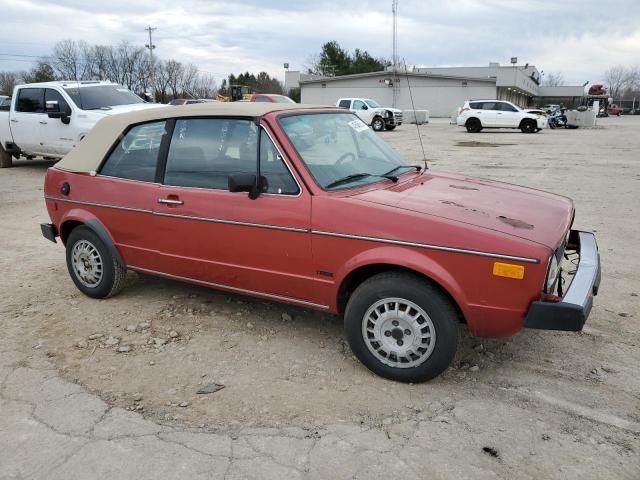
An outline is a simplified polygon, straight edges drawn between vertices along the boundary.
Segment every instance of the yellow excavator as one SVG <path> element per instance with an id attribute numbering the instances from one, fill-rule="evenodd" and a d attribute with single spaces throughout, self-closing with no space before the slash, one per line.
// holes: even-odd
<path id="1" fill-rule="evenodd" d="M 216 100 L 222 102 L 248 101 L 252 95 L 249 92 L 249 86 L 231 85 L 229 88 L 230 95 L 222 95 L 218 94 L 216 97 Z"/>

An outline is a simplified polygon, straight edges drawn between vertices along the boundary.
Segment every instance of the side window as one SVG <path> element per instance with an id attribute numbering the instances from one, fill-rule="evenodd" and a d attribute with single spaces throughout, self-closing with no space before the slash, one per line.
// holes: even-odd
<path id="1" fill-rule="evenodd" d="M 270 102 L 269 98 L 265 97 L 258 96 L 255 98 L 255 102 L 266 102 L 266 103 Z"/>
<path id="2" fill-rule="evenodd" d="M 39 88 L 23 88 L 19 90 L 16 110 L 19 112 L 32 113 L 44 113 L 43 102 L 43 89 Z"/>
<path id="3" fill-rule="evenodd" d="M 351 101 L 347 99 L 345 100 L 341 100 L 339 103 L 339 108 L 343 108 L 348 109 L 350 108 Z"/>
<path id="4" fill-rule="evenodd" d="M 166 132 L 166 121 L 161 121 L 139 125 L 132 128 L 123 136 L 102 167 L 99 173 L 102 175 L 148 182 L 154 182 L 155 178 L 158 156 L 162 139 Z"/>
<path id="5" fill-rule="evenodd" d="M 511 105 L 507 103 L 501 102 L 503 103 L 499 103 L 498 106 L 499 110 L 507 112 L 517 112 L 517 109 L 516 109 Z"/>
<path id="6" fill-rule="evenodd" d="M 67 102 L 59 92 L 53 89 L 47 88 L 45 91 L 45 106 L 47 101 L 57 101 L 61 112 L 66 112 L 67 116 L 71 114 L 71 109 Z"/>
<path id="7" fill-rule="evenodd" d="M 167 158 L 164 183 L 168 185 L 220 189 L 228 189 L 228 175 L 246 173 L 256 174 L 257 170 L 257 127 L 252 121 L 233 119 L 204 119 L 180 119 L 176 122 Z"/>
<path id="8" fill-rule="evenodd" d="M 260 142 L 260 172 L 261 176 L 266 178 L 266 186 L 262 189 L 263 193 L 287 195 L 297 195 L 300 190 L 291 173 L 280 156 L 277 149 L 266 132 L 263 129 Z"/>
<path id="9" fill-rule="evenodd" d="M 366 106 L 364 102 L 360 100 L 355 100 L 353 103 L 353 110 L 358 110 L 365 109 Z"/>
<path id="10" fill-rule="evenodd" d="M 471 102 L 470 105 L 471 109 L 482 109 L 482 102 Z"/>

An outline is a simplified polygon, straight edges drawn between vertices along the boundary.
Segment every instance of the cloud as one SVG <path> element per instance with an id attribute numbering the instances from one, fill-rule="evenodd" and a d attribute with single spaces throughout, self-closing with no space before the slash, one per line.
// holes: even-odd
<path id="1" fill-rule="evenodd" d="M 292 69 L 301 69 L 325 41 L 336 40 L 347 49 L 361 48 L 378 57 L 391 57 L 391 2 L 346 0 L 284 1 L 235 0 L 231 2 L 212 0 L 111 0 L 107 2 L 88 2 L 84 0 L 3 0 L 0 52 L 24 55 L 48 55 L 56 41 L 69 38 L 95 44 L 116 44 L 123 40 L 142 45 L 149 41 L 144 28 L 150 24 L 158 28 L 154 34 L 157 56 L 195 63 L 201 70 L 213 73 L 218 80 L 232 72 L 263 70 L 283 78 L 283 62 L 289 62 Z M 567 81 L 578 83 L 600 80 L 605 69 L 616 64 L 636 64 L 640 58 L 640 18 L 636 0 L 608 1 L 605 9 L 601 1 L 501 0 L 459 0 L 455 2 L 428 0 L 399 0 L 399 56 L 409 63 L 429 66 L 446 65 L 485 65 L 492 61 L 507 63 L 511 56 L 517 56 L 522 63 L 535 64 L 540 70 L 562 72 Z M 33 58 L 0 56 L 0 70 L 29 68 Z"/>

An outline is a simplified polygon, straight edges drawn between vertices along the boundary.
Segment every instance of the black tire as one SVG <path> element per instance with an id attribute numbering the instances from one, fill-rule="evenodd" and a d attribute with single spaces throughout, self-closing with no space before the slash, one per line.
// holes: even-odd
<path id="1" fill-rule="evenodd" d="M 386 127 L 385 125 L 385 130 L 390 131 L 394 130 L 396 127 L 396 125 L 387 125 Z"/>
<path id="2" fill-rule="evenodd" d="M 520 125 L 520 128 L 523 133 L 535 133 L 537 128 L 537 125 L 535 121 L 531 119 L 523 119 Z"/>
<path id="3" fill-rule="evenodd" d="M 0 144 L 0 168 L 8 168 L 13 166 L 13 161 L 12 156 L 9 152 L 5 151 L 3 147 Z"/>
<path id="4" fill-rule="evenodd" d="M 66 243 L 66 258 L 68 270 L 71 277 L 77 288 L 86 295 L 93 298 L 107 298 L 116 295 L 123 288 L 127 270 L 110 252 L 101 239 L 89 228 L 85 226 L 79 226 L 74 229 L 69 236 Z M 95 283 L 89 282 L 84 283 L 80 275 L 76 270 L 72 259 L 75 246 L 82 246 L 82 242 L 86 245 L 90 245 L 99 257 L 101 268 L 101 273 Z M 90 257 L 95 258 L 95 254 Z M 97 272 L 97 268 L 92 269 Z"/>
<path id="5" fill-rule="evenodd" d="M 348 302 L 344 316 L 346 337 L 354 354 L 371 371 L 382 377 L 401 382 L 423 382 L 438 376 L 448 368 L 456 354 L 458 333 L 458 318 L 456 310 L 447 297 L 428 281 L 414 274 L 403 272 L 386 272 L 374 276 L 362 283 L 354 292 Z M 403 337 L 402 328 L 393 318 L 384 320 L 379 316 L 381 332 L 390 321 L 395 322 L 391 327 L 395 332 L 384 331 L 385 342 L 399 342 L 408 339 L 412 340 L 412 349 L 425 347 L 424 358 L 414 366 L 402 367 L 386 364 L 370 350 L 377 343 L 380 352 L 387 348 L 380 342 L 376 342 L 368 329 L 366 340 L 362 325 L 374 328 L 368 319 L 367 313 L 379 302 L 394 304 L 393 299 L 399 300 L 398 307 L 402 301 L 413 303 L 425 312 L 431 324 L 420 322 L 420 331 L 435 332 L 435 343 L 425 343 L 427 339 L 416 338 L 415 333 L 420 334 L 418 330 L 405 330 Z M 402 362 L 390 355 L 385 357 L 387 362 L 401 366 Z M 406 314 L 412 314 L 409 306 Z M 405 334 L 409 331 L 415 335 Z M 396 334 L 400 329 L 399 338 Z M 416 341 L 420 347 L 416 347 Z"/>
<path id="6" fill-rule="evenodd" d="M 371 126 L 374 131 L 379 132 L 383 130 L 385 126 L 384 120 L 381 118 L 383 117 L 375 116 L 372 121 Z"/>
<path id="7" fill-rule="evenodd" d="M 482 125 L 479 119 L 475 118 L 472 118 L 467 121 L 465 125 L 468 133 L 479 133 L 482 129 Z"/>

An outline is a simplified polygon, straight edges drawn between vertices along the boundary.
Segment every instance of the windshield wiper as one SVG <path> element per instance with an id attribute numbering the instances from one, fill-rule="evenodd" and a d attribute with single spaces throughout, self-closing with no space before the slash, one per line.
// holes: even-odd
<path id="1" fill-rule="evenodd" d="M 415 168 L 417 172 L 421 171 L 422 167 L 413 165 L 400 165 L 396 167 L 381 175 L 382 176 L 388 176 L 392 174 L 401 169 L 410 168 Z M 397 177 L 394 177 L 396 180 L 397 182 Z"/>
<path id="2" fill-rule="evenodd" d="M 380 175 L 373 174 L 367 173 L 354 173 L 356 174 L 351 174 L 337 180 L 325 186 L 325 188 L 331 188 L 359 179 L 372 176 L 377 177 L 386 178 L 394 182 L 398 182 L 398 178 L 394 176 L 386 174 Z"/>

